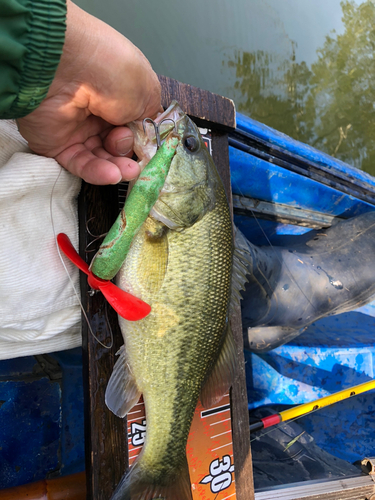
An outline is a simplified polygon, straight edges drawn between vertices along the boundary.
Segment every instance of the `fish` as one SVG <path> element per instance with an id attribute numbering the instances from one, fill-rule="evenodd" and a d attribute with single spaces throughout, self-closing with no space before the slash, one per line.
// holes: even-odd
<path id="1" fill-rule="evenodd" d="M 235 373 L 236 349 L 229 323 L 229 315 L 232 298 L 232 283 L 234 248 L 232 220 L 223 184 L 197 127 L 175 102 L 158 119 L 173 118 L 174 124 L 164 122 L 165 134 L 173 127 L 180 138 L 163 188 L 149 215 L 132 242 L 129 252 L 117 276 L 117 286 L 150 304 L 152 312 L 145 318 L 134 323 L 118 317 L 124 341 L 106 390 L 106 404 L 118 417 L 124 417 L 143 395 L 146 414 L 146 436 L 142 451 L 133 465 L 124 475 L 112 496 L 112 500 L 150 500 L 161 497 L 167 500 L 192 500 L 192 495 L 186 453 L 186 445 L 193 416 L 199 399 L 204 407 L 212 406 L 228 391 Z M 147 161 L 155 151 L 150 130 L 143 132 L 139 122 L 133 128 L 138 157 L 145 152 L 143 162 Z"/>

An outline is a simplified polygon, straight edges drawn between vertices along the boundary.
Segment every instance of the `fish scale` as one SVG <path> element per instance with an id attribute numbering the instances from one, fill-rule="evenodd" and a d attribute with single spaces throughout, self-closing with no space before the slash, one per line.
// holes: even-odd
<path id="1" fill-rule="evenodd" d="M 144 460 L 149 454 L 148 450 L 153 448 L 154 438 L 158 444 L 158 452 L 162 454 L 154 460 L 164 464 L 174 460 L 174 455 L 184 458 L 187 437 L 203 380 L 221 343 L 226 321 L 231 272 L 232 244 L 231 238 L 225 238 L 225 234 L 231 226 L 229 212 L 222 210 L 220 204 L 217 209 L 190 228 L 181 233 L 169 232 L 168 237 L 170 260 L 163 285 L 156 298 L 146 292 L 143 287 L 138 287 L 141 282 L 132 272 L 132 251 L 129 255 L 124 270 L 125 283 L 120 281 L 120 286 L 126 289 L 129 285 L 132 292 L 150 304 L 153 310 L 159 310 L 159 304 L 168 303 L 178 316 L 178 324 L 172 326 L 162 339 L 153 331 L 168 327 L 168 318 L 156 316 L 153 312 L 143 320 L 133 323 L 120 320 L 121 327 L 126 330 L 127 348 L 132 364 L 134 374 L 145 401 L 147 420 L 147 438 L 144 454 Z M 195 392 L 189 395 L 188 407 L 184 413 L 181 409 L 179 388 L 183 388 L 187 381 L 189 384 L 194 373 L 197 380 Z M 156 379 L 153 366 L 159 356 L 166 358 L 164 367 L 168 367 L 168 373 L 161 373 L 160 381 Z M 176 327 L 185 334 L 180 341 L 176 342 Z M 210 226 L 216 226 L 220 229 L 215 232 L 210 230 Z M 144 239 L 143 230 L 136 239 Z M 171 439 L 163 438 L 164 431 Z M 206 255 L 211 255 L 211 260 L 207 261 Z M 202 355 L 205 347 L 208 354 Z M 175 443 L 183 443 L 178 448 Z M 171 402 L 166 408 L 166 401 Z M 136 256 L 143 260 L 142 255 Z"/>
<path id="2" fill-rule="evenodd" d="M 181 144 L 177 147 L 164 188 L 151 213 L 135 238 L 117 280 L 120 287 L 151 305 L 151 313 L 140 321 L 132 322 L 119 318 L 126 348 L 122 353 L 124 364 L 145 404 L 147 423 L 146 437 L 142 451 L 129 473 L 124 477 L 114 495 L 114 499 L 150 500 L 159 496 L 174 500 L 192 499 L 186 457 L 186 444 L 192 420 L 202 388 L 226 344 L 229 302 L 230 298 L 233 254 L 232 224 L 228 204 L 223 186 L 212 160 L 194 124 L 184 115 L 177 128 L 181 134 Z M 186 134 L 198 141 L 199 147 L 196 154 L 192 154 L 183 147 Z"/>

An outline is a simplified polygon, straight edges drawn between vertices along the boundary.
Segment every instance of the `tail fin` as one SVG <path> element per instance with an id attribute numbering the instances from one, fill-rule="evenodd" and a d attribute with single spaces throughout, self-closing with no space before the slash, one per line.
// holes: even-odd
<path id="1" fill-rule="evenodd" d="M 165 471 L 165 473 L 149 470 L 143 468 L 142 463 L 139 459 L 122 478 L 110 500 L 152 500 L 156 499 L 173 500 L 192 500 L 191 486 L 187 461 L 186 458 L 183 466 L 172 474 Z"/>

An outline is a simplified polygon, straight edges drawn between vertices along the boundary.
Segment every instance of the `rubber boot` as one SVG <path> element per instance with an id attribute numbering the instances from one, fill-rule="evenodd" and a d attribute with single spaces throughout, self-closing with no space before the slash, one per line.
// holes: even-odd
<path id="1" fill-rule="evenodd" d="M 375 212 L 369 212 L 335 224 L 327 229 L 312 231 L 298 238 L 297 242 L 285 247 L 257 247 L 247 241 L 253 264 L 241 305 L 244 331 L 245 348 L 255 352 L 266 352 L 287 342 L 300 334 L 310 324 L 320 318 L 353 310 L 371 301 L 375 294 Z"/>

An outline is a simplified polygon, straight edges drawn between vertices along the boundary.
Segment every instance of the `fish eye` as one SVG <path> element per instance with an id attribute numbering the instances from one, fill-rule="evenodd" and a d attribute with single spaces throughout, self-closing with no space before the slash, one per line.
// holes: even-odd
<path id="1" fill-rule="evenodd" d="M 198 151 L 200 146 L 199 142 L 196 137 L 192 136 L 186 136 L 184 140 L 184 148 L 193 153 Z"/>

